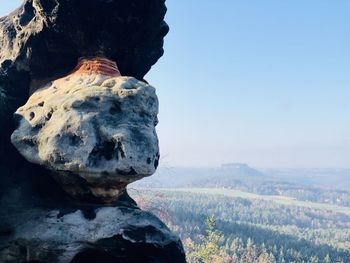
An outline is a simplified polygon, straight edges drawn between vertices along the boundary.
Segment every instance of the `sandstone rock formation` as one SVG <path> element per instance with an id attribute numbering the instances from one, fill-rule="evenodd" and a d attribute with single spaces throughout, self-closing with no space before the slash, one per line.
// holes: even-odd
<path id="1" fill-rule="evenodd" d="M 168 31 L 168 25 L 163 21 L 166 10 L 163 0 L 24 0 L 22 6 L 6 17 L 0 19 L 0 234 L 0 262 L 8 263 L 21 262 L 62 263 L 113 262 L 158 262 L 181 263 L 186 262 L 181 242 L 159 219 L 147 212 L 140 210 L 124 189 L 128 183 L 150 175 L 156 170 L 159 158 L 158 143 L 155 127 L 157 123 L 158 103 L 154 88 L 147 84 L 143 77 L 163 54 L 163 39 Z M 15 112 L 15 123 L 11 120 Z"/>
<path id="2" fill-rule="evenodd" d="M 163 19 L 166 12 L 165 0 L 96 0 L 92 1 L 72 0 L 25 0 L 21 7 L 6 17 L 0 19 L 0 32 L 1 38 L 0 63 L 3 69 L 14 68 L 18 72 L 22 71 L 27 72 L 35 79 L 47 79 L 55 76 L 60 73 L 66 74 L 75 67 L 76 61 L 79 57 L 103 54 L 111 60 L 117 61 L 122 74 L 142 79 L 144 76 L 163 54 L 163 38 L 168 32 L 169 28 Z"/>
<path id="3" fill-rule="evenodd" d="M 14 128 L 12 124 L 12 113 L 27 101 L 29 90 L 42 85 L 66 75 L 74 69 L 79 58 L 91 56 L 103 56 L 117 63 L 122 75 L 129 76 L 142 80 L 144 76 L 163 54 L 163 39 L 169 29 L 168 25 L 164 22 L 164 16 L 166 12 L 165 0 L 41 0 L 24 0 L 21 6 L 9 15 L 0 19 L 0 143 L 0 159 L 14 163 L 18 163 L 18 156 L 7 138 L 12 132 Z"/>
<path id="4" fill-rule="evenodd" d="M 29 161 L 46 167 L 54 172 L 54 176 L 62 183 L 66 191 L 78 199 L 99 199 L 104 202 L 109 202 L 117 198 L 124 190 L 126 185 L 134 181 L 153 174 L 158 166 L 159 156 L 158 140 L 155 129 L 157 123 L 158 103 L 154 88 L 147 84 L 132 77 L 121 77 L 115 63 L 103 58 L 92 58 L 81 60 L 72 74 L 48 84 L 33 93 L 26 104 L 18 109 L 16 113 L 18 128 L 12 135 L 12 141 L 21 154 Z"/>
<path id="5" fill-rule="evenodd" d="M 117 262 L 128 263 L 146 263 L 161 262 L 172 263 L 185 262 L 185 257 L 181 242 L 158 218 L 147 212 L 140 210 L 126 192 L 115 202 L 107 206 L 91 203 L 76 203 L 67 198 L 55 181 L 40 170 L 29 166 L 15 173 L 8 173 L 0 166 L 2 171 L 0 184 L 7 184 L 8 191 L 0 197 L 1 212 L 0 217 L 0 262 L 5 263 L 31 262 L 52 263 L 87 263 L 91 262 L 98 263 L 113 263 Z M 33 170 L 33 175 L 28 177 L 27 169 Z"/>

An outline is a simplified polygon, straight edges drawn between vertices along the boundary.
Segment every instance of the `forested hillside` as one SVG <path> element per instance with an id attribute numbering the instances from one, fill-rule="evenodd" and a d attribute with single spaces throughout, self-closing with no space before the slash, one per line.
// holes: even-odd
<path id="1" fill-rule="evenodd" d="M 187 251 L 189 262 L 238 262 L 242 263 L 253 262 L 266 263 L 279 262 L 308 262 L 313 263 L 320 262 L 350 262 L 350 209 L 337 206 L 323 206 L 318 203 L 284 200 L 279 197 L 260 198 L 249 193 L 232 190 L 232 194 L 222 194 L 219 189 L 202 189 L 202 192 L 197 189 L 170 189 L 146 190 L 133 188 L 129 190 L 143 208 L 159 215 L 173 231 L 180 235 Z"/>
<path id="2" fill-rule="evenodd" d="M 272 170 L 266 169 L 261 171 L 244 164 L 232 163 L 234 164 L 224 165 L 218 168 L 183 168 L 177 167 L 169 168 L 161 167 L 156 175 L 138 182 L 133 186 L 144 188 L 195 188 L 218 188 L 233 189 L 263 195 L 275 195 L 291 197 L 301 201 L 307 201 L 345 206 L 350 206 L 350 169 L 288 169 Z"/>

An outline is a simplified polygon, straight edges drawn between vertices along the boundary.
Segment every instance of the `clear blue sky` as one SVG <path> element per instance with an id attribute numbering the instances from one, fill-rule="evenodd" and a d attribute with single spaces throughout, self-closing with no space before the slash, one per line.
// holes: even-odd
<path id="1" fill-rule="evenodd" d="M 250 1 L 238 0 L 202 1 L 196 0 L 168 0 L 167 22 L 172 29 L 166 39 L 164 56 L 145 78 L 157 88 L 160 101 L 160 123 L 158 127 L 163 165 L 200 166 L 215 166 L 229 162 L 245 162 L 256 167 L 350 167 L 350 0 L 331 1 L 327 0 L 254 0 Z M 4 15 L 20 1 L 1 0 L 0 14 Z"/>

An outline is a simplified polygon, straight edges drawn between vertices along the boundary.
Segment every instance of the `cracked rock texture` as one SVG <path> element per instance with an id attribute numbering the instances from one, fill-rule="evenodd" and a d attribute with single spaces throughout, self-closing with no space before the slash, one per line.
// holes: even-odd
<path id="1" fill-rule="evenodd" d="M 30 162 L 41 165 L 53 171 L 54 176 L 63 186 L 66 191 L 78 199 L 96 198 L 104 202 L 108 202 L 117 198 L 129 183 L 153 174 L 158 166 L 159 156 L 158 138 L 155 129 L 157 123 L 158 101 L 154 88 L 147 84 L 132 77 L 120 77 L 115 64 L 101 57 L 88 60 L 81 60 L 75 71 L 66 77 L 54 81 L 34 92 L 26 104 L 18 109 L 15 115 L 18 123 L 18 127 L 11 136 L 12 142 L 23 156 Z"/>

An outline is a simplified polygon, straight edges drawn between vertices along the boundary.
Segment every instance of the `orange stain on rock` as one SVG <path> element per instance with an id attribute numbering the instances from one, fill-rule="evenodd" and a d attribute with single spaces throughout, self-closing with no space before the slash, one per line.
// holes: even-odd
<path id="1" fill-rule="evenodd" d="M 117 66 L 116 62 L 115 62 L 103 57 L 95 57 L 91 58 L 80 58 L 77 66 L 70 75 L 70 76 L 78 74 L 98 74 L 115 77 L 121 76 L 121 74 Z"/>

